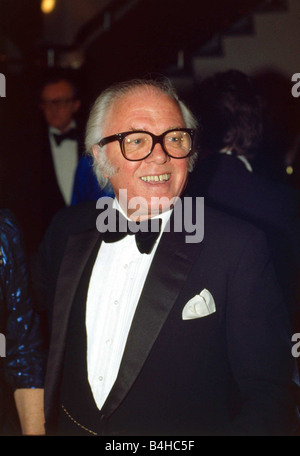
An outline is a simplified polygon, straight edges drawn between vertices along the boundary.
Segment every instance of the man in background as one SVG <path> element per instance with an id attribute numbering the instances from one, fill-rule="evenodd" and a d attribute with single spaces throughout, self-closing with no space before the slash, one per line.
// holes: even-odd
<path id="1" fill-rule="evenodd" d="M 30 255 L 35 253 L 41 240 L 55 213 L 64 207 L 69 206 L 71 202 L 75 173 L 83 148 L 83 130 L 80 119 L 79 112 L 81 105 L 77 85 L 68 74 L 55 72 L 48 75 L 44 80 L 38 93 L 38 101 L 34 105 L 39 108 L 37 114 L 38 118 L 30 118 L 30 111 L 28 115 L 29 125 L 25 133 L 17 137 L 17 146 L 13 142 L 13 147 L 17 147 L 18 160 L 18 166 L 21 171 L 13 197 L 12 203 L 7 206 L 13 208 L 22 227 L 27 251 Z"/>
<path id="2" fill-rule="evenodd" d="M 273 169 L 276 158 L 275 151 L 273 159 L 267 159 L 263 147 L 266 135 L 266 125 L 264 119 L 264 93 L 258 90 L 253 79 L 243 72 L 236 70 L 228 70 L 214 75 L 202 81 L 198 93 L 198 114 L 203 124 L 202 153 L 189 182 L 189 193 L 194 196 L 203 196 L 208 205 L 249 222 L 265 232 L 277 276 L 289 309 L 294 330 L 298 331 L 300 319 L 299 308 L 300 240 L 299 229 L 299 192 L 276 179 Z"/>
<path id="3" fill-rule="evenodd" d="M 68 206 L 71 202 L 74 178 L 80 154 L 80 134 L 75 117 L 80 107 L 80 102 L 77 89 L 72 80 L 67 78 L 62 75 L 56 75 L 50 77 L 45 81 L 40 94 L 40 104 L 46 123 L 41 151 L 43 182 L 42 180 L 43 198 L 43 217 L 45 226 L 47 226 L 55 212 L 64 206 Z"/>

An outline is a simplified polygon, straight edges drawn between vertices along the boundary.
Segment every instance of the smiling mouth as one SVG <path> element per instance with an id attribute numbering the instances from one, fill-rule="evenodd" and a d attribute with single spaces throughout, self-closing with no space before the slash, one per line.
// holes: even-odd
<path id="1" fill-rule="evenodd" d="M 141 179 L 142 180 L 145 182 L 165 182 L 169 180 L 171 176 L 171 174 L 169 173 L 164 173 L 166 174 L 154 175 L 146 176 L 142 176 Z"/>

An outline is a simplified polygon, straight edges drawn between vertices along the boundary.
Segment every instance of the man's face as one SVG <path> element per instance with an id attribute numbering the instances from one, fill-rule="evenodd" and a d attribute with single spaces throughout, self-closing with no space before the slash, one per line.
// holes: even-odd
<path id="1" fill-rule="evenodd" d="M 54 127 L 63 132 L 67 130 L 75 114 L 79 108 L 80 104 L 79 100 L 73 100 L 74 95 L 72 86 L 66 81 L 63 80 L 56 83 L 46 85 L 43 89 L 41 95 L 41 108 L 43 111 L 46 121 L 49 126 Z"/>
<path id="2" fill-rule="evenodd" d="M 116 196 L 129 217 L 138 209 L 141 210 L 141 218 L 146 218 L 159 212 L 167 210 L 169 206 L 165 204 L 161 207 L 151 204 L 151 197 L 160 198 L 164 197 L 170 200 L 175 197 L 180 196 L 186 184 L 188 173 L 188 159 L 174 159 L 166 155 L 160 144 L 156 144 L 151 154 L 142 161 L 128 161 L 122 155 L 118 140 L 106 145 L 107 158 L 115 168 L 116 172 L 110 179 Z M 159 135 L 172 128 L 183 128 L 185 124 L 179 109 L 172 99 L 153 88 L 139 88 L 129 94 L 125 95 L 114 103 L 107 116 L 103 132 L 103 137 L 126 131 L 137 130 L 144 130 Z M 128 208 L 128 200 L 139 196 L 142 207 Z M 127 207 L 123 206 L 120 197 L 120 189 L 127 189 Z M 164 180 L 154 180 L 154 176 L 157 176 Z"/>

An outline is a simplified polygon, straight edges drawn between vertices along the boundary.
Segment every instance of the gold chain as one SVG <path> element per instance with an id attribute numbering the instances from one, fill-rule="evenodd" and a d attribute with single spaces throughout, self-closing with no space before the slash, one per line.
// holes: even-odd
<path id="1" fill-rule="evenodd" d="M 84 430 L 95 436 L 98 435 L 98 434 L 91 430 L 83 426 L 74 419 L 68 412 L 62 404 L 61 406 L 63 410 L 70 419 L 78 426 Z"/>

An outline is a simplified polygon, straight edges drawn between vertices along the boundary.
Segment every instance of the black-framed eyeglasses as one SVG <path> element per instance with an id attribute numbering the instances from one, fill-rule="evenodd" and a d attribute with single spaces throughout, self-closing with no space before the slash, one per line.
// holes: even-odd
<path id="1" fill-rule="evenodd" d="M 102 147 L 111 142 L 115 141 L 119 141 L 122 154 L 124 158 L 130 161 L 139 161 L 144 159 L 151 154 L 156 144 L 159 143 L 166 154 L 170 157 L 177 159 L 185 158 L 191 154 L 193 146 L 193 140 L 195 132 L 193 129 L 183 128 L 179 128 L 166 131 L 160 135 L 156 135 L 147 131 L 140 130 L 118 133 L 101 139 L 98 145 Z"/>

